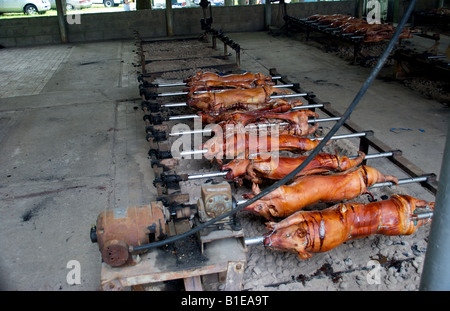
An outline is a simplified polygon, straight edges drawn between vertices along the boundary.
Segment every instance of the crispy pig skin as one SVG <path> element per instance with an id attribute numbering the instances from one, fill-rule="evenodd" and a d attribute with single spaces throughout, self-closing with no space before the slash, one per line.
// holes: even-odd
<path id="1" fill-rule="evenodd" d="M 398 180 L 395 176 L 384 175 L 376 169 L 369 166 L 364 165 L 359 167 L 345 172 L 326 175 L 311 175 L 299 177 L 291 184 L 281 186 L 257 201 L 244 208 L 243 211 L 250 211 L 271 220 L 274 217 L 286 217 L 303 208 L 309 206 L 322 202 L 335 203 L 345 200 L 351 200 L 364 193 L 369 193 L 367 189 L 377 182 L 391 181 L 397 185 Z M 260 192 L 259 185 L 253 183 L 253 193 L 244 195 L 245 198 L 252 198 Z"/>
<path id="2" fill-rule="evenodd" d="M 265 136 L 252 135 L 248 133 L 233 133 L 229 135 L 219 135 L 210 139 L 204 144 L 199 147 L 199 149 L 207 149 L 207 151 L 204 155 L 205 158 L 212 160 L 216 159 L 221 166 L 222 164 L 222 159 L 249 158 L 250 155 L 262 152 L 285 151 L 289 151 L 295 153 L 303 153 L 313 149 L 321 142 L 318 140 L 312 140 L 308 138 L 299 136 L 286 134 L 278 135 L 263 135 Z"/>
<path id="3" fill-rule="evenodd" d="M 252 74 L 254 73 L 246 72 L 241 74 L 237 74 L 221 75 L 211 72 L 203 72 L 199 71 L 193 76 L 188 78 L 183 81 L 189 86 L 196 82 L 203 81 L 207 81 L 230 82 L 235 82 L 250 81 L 261 80 L 270 81 L 273 79 L 269 76 L 266 76 L 260 73 Z"/>
<path id="4" fill-rule="evenodd" d="M 224 171 L 230 170 L 225 177 L 226 179 L 233 180 L 241 185 L 244 178 L 260 185 L 264 179 L 279 180 L 288 174 L 301 164 L 307 158 L 306 154 L 295 157 L 269 156 L 260 156 L 254 159 L 235 159 L 220 168 Z M 304 169 L 295 176 L 297 177 L 315 174 L 321 174 L 325 173 L 346 171 L 355 167 L 361 164 L 365 157 L 364 152 L 359 152 L 359 156 L 353 160 L 345 156 L 341 156 L 327 153 L 320 153 L 312 159 Z"/>
<path id="5" fill-rule="evenodd" d="M 423 201 L 407 195 L 393 195 L 390 199 L 366 204 L 360 203 L 341 203 L 320 211 L 299 211 L 277 223 L 273 222 L 267 223 L 267 227 L 271 232 L 265 236 L 264 244 L 272 249 L 297 253 L 301 259 L 309 259 L 313 253 L 326 252 L 349 240 L 361 238 L 371 235 L 378 234 L 394 236 L 395 235 L 409 235 L 414 233 L 417 228 L 432 220 L 426 219 L 415 221 L 410 217 L 418 207 L 434 208 L 434 203 Z"/>
<path id="6" fill-rule="evenodd" d="M 292 92 L 286 89 L 271 87 L 273 86 L 265 86 L 249 89 L 229 89 L 218 92 L 196 93 L 198 94 L 189 93 L 188 96 L 187 105 L 196 110 L 201 111 L 218 111 L 225 110 L 236 107 L 236 106 L 249 107 L 256 109 L 266 106 L 269 101 L 272 94 L 288 94 Z"/>

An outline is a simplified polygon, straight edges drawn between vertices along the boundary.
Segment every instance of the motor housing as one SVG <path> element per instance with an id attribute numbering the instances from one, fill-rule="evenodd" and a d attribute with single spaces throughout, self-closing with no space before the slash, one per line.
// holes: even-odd
<path id="1" fill-rule="evenodd" d="M 95 237 L 104 262 L 114 267 L 123 265 L 127 263 L 132 263 L 132 257 L 129 251 L 129 246 L 137 246 L 147 244 L 154 241 L 163 239 L 166 235 L 166 220 L 167 218 L 165 210 L 161 202 L 152 202 L 151 204 L 142 206 L 136 206 L 125 208 L 118 208 L 104 211 L 98 215 L 95 230 Z"/>
<path id="2" fill-rule="evenodd" d="M 223 214 L 229 211 L 233 208 L 233 200 L 231 192 L 231 187 L 228 182 L 224 181 L 225 182 L 213 183 L 206 183 L 201 186 L 201 197 L 198 201 L 198 214 L 200 222 L 206 222 Z M 226 217 L 222 222 L 228 222 L 230 218 Z"/>

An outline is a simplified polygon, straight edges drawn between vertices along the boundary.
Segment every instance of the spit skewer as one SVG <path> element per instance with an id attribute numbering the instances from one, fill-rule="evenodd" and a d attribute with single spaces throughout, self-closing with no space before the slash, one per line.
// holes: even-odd
<path id="1" fill-rule="evenodd" d="M 411 183 L 420 182 L 426 181 L 430 176 L 420 176 L 418 177 L 401 179 L 397 180 L 399 185 Z M 383 182 L 379 183 L 376 183 L 367 189 L 385 187 L 389 187 L 395 185 L 394 183 L 390 182 Z M 430 212 L 431 214 L 433 213 L 428 211 L 426 215 L 422 215 L 420 219 L 422 219 L 429 218 Z M 237 200 L 237 205 L 245 204 L 244 203 L 248 200 L 239 200 L 238 202 Z M 420 214 L 415 214 L 418 215 Z"/>
<path id="2" fill-rule="evenodd" d="M 366 136 L 369 133 L 365 132 L 360 132 L 356 133 L 346 134 L 332 136 L 331 139 L 331 140 L 342 139 L 358 137 Z M 194 150 L 184 151 L 180 152 L 180 156 L 194 155 L 197 154 L 203 154 L 208 152 L 208 149 L 202 149 L 198 150 Z M 318 137 L 320 138 L 309 138 L 312 140 L 321 140 L 325 139 L 322 137 Z"/>
<path id="3" fill-rule="evenodd" d="M 173 133 L 170 133 L 169 136 L 177 136 L 190 134 L 205 133 L 210 133 L 214 131 L 211 129 L 199 129 L 201 130 L 181 131 Z M 257 127 L 260 128 L 275 126 L 277 125 L 284 126 L 290 124 L 287 122 L 280 122 L 282 123 L 264 124 L 250 124 L 250 125 L 249 129 L 253 129 Z M 328 117 L 330 118 L 312 119 L 311 119 L 306 122 L 311 123 L 316 123 L 324 122 L 337 121 L 341 118 L 339 117 Z"/>
<path id="4" fill-rule="evenodd" d="M 201 179 L 206 178 L 222 177 L 224 176 L 228 173 L 228 169 L 227 171 L 213 172 L 208 173 L 198 174 L 187 175 L 187 180 Z M 364 159 L 366 160 L 392 156 L 396 153 L 394 152 L 382 152 L 384 153 L 368 154 L 366 155 Z M 359 157 L 357 156 L 350 156 L 349 159 L 353 159 Z"/>
<path id="5" fill-rule="evenodd" d="M 180 91 L 176 92 L 173 92 L 157 93 L 152 94 L 157 97 L 177 96 L 183 95 L 187 95 L 191 92 L 185 91 Z M 218 93 L 224 90 L 222 89 L 214 89 L 216 90 L 206 91 L 195 91 L 194 94 L 214 93 Z M 271 87 L 278 88 L 285 88 L 292 87 L 295 85 L 293 84 L 286 84 L 282 85 L 274 85 Z"/>
<path id="6" fill-rule="evenodd" d="M 415 221 L 423 219 L 431 219 L 433 216 L 433 211 L 430 211 L 426 212 L 421 212 L 412 214 L 410 217 L 411 220 Z M 265 240 L 266 236 L 257 236 L 255 237 L 246 238 L 245 237 L 244 242 L 246 246 L 251 245 L 259 244 L 263 244 L 264 240 Z"/>
<path id="7" fill-rule="evenodd" d="M 155 84 L 153 83 L 149 84 L 149 87 L 155 87 L 157 88 L 162 87 L 160 88 L 167 87 L 184 86 L 186 86 L 187 83 L 183 82 L 174 82 L 172 83 L 159 83 Z M 270 78 L 273 80 L 277 80 L 281 79 L 281 76 L 274 76 Z"/>
<path id="8" fill-rule="evenodd" d="M 268 98 L 272 99 L 287 98 L 296 97 L 301 97 L 310 95 L 307 93 L 294 93 L 292 94 L 274 95 L 273 95 Z M 185 102 L 181 102 L 177 103 L 171 103 L 161 104 L 161 107 L 169 108 L 178 107 L 182 107 L 187 106 L 187 103 Z"/>
<path id="9" fill-rule="evenodd" d="M 167 121 L 180 120 L 185 119 L 189 119 L 200 118 L 200 116 L 195 114 L 193 114 L 189 115 L 171 116 L 167 117 Z M 323 104 L 311 104 L 313 105 L 308 105 L 298 106 L 291 108 L 290 111 L 293 111 L 302 109 L 306 109 L 319 108 L 323 107 Z"/>

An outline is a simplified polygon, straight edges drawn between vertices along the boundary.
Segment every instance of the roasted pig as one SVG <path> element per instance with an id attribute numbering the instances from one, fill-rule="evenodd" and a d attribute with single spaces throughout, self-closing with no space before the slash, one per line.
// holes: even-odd
<path id="1" fill-rule="evenodd" d="M 272 135 L 278 135 L 285 134 L 301 136 L 307 136 L 315 132 L 318 127 L 318 123 L 311 125 L 307 122 L 309 117 L 313 117 L 317 118 L 319 115 L 313 111 L 307 110 L 299 110 L 283 113 L 275 113 L 268 111 L 264 111 L 259 113 L 249 112 L 239 112 L 229 115 L 227 119 L 216 124 L 216 130 L 220 130 L 224 133 L 238 132 L 243 133 L 250 133 L 257 135 L 264 133 Z"/>
<path id="2" fill-rule="evenodd" d="M 268 85 L 270 86 L 275 84 L 275 82 L 258 79 L 260 80 L 238 81 L 230 81 L 232 82 L 225 81 L 198 81 L 188 84 L 188 87 L 183 90 L 184 91 L 193 93 L 200 91 L 208 91 L 220 89 L 249 89 L 263 86 Z"/>
<path id="3" fill-rule="evenodd" d="M 364 193 L 370 193 L 367 189 L 377 182 L 390 181 L 398 185 L 398 180 L 395 176 L 384 175 L 377 170 L 371 167 L 363 165 L 359 167 L 345 172 L 326 175 L 311 175 L 299 177 L 291 184 L 281 186 L 267 195 L 246 207 L 242 210 L 253 212 L 268 219 L 275 217 L 286 217 L 303 208 L 309 206 L 322 202 L 335 203 L 345 200 L 350 200 L 355 198 Z M 259 187 L 255 182 L 253 185 L 253 193 L 244 195 L 245 198 L 251 198 L 260 193 Z"/>
<path id="4" fill-rule="evenodd" d="M 222 165 L 222 159 L 249 158 L 249 155 L 254 155 L 261 153 L 279 151 L 289 151 L 295 153 L 303 153 L 313 149 L 321 142 L 318 140 L 312 140 L 308 138 L 291 135 L 262 135 L 264 136 L 253 135 L 246 133 L 233 133 L 229 135 L 217 135 L 210 139 L 204 144 L 200 146 L 200 149 L 205 149 L 208 151 L 204 155 L 205 158 L 212 160 L 216 159 L 219 164 Z"/>
<path id="5" fill-rule="evenodd" d="M 310 16 L 306 19 L 309 21 L 313 21 L 317 22 L 324 21 L 332 19 L 342 18 L 343 17 L 347 16 L 349 15 L 338 14 L 326 15 L 317 14 Z"/>
<path id="6" fill-rule="evenodd" d="M 264 157 L 260 156 L 254 159 L 235 159 L 225 165 L 220 166 L 222 171 L 229 171 L 225 177 L 226 179 L 235 181 L 241 186 L 243 179 L 247 179 L 259 185 L 265 179 L 278 180 L 284 177 L 300 165 L 308 156 L 303 156 L 293 157 L 270 156 Z M 359 152 L 358 158 L 350 159 L 345 156 L 341 156 L 325 153 L 320 153 L 312 159 L 304 169 L 296 175 L 296 177 L 333 172 L 342 172 L 353 168 L 361 164 L 365 157 L 364 152 Z"/>
<path id="7" fill-rule="evenodd" d="M 428 202 L 406 195 L 393 195 L 390 199 L 366 204 L 358 203 L 342 203 L 320 211 L 299 211 L 278 223 L 270 222 L 266 226 L 271 232 L 264 238 L 264 245 L 276 250 L 295 252 L 302 260 L 312 257 L 312 253 L 326 252 L 349 240 L 366 237 L 370 235 L 379 234 L 392 236 L 397 235 L 412 235 L 418 227 L 430 222 L 430 219 L 416 220 L 412 216 L 418 207 L 434 208 L 434 202 Z"/>
<path id="8" fill-rule="evenodd" d="M 269 76 L 266 76 L 260 73 L 255 74 L 248 72 L 240 74 L 221 75 L 211 72 L 204 72 L 199 71 L 197 74 L 184 80 L 187 86 L 193 86 L 194 83 L 201 81 L 208 81 L 229 82 L 233 82 L 252 81 L 259 80 L 270 81 L 273 79 Z"/>
<path id="9" fill-rule="evenodd" d="M 241 109 L 240 110 L 238 106 L 236 109 L 229 109 L 226 111 L 219 113 L 215 111 L 210 112 L 208 111 L 203 111 L 197 112 L 197 115 L 201 117 L 203 124 L 210 124 L 217 123 L 228 120 L 229 118 L 233 118 L 232 114 L 239 113 L 259 114 L 262 112 L 283 113 L 288 111 L 295 107 L 303 105 L 303 102 L 300 100 L 292 100 L 288 101 L 281 99 L 277 99 L 275 100 L 271 100 L 261 107 L 256 109 L 252 109 L 253 107 L 247 107 L 249 109 Z"/>
<path id="10" fill-rule="evenodd" d="M 261 108 L 268 105 L 267 104 L 270 100 L 270 96 L 274 94 L 288 94 L 292 92 L 286 89 L 271 87 L 273 86 L 266 86 L 262 87 L 258 87 L 251 89 L 231 89 L 213 93 L 211 92 L 196 94 L 189 93 L 188 98 L 187 105 L 196 110 L 203 111 L 225 111 L 231 108 L 232 109 L 240 108 L 249 110 Z"/>

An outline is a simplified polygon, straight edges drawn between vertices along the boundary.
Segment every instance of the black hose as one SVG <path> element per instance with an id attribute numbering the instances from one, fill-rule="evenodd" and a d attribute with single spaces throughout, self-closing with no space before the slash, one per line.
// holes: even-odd
<path id="1" fill-rule="evenodd" d="M 299 172 L 303 170 L 315 156 L 317 156 L 322 149 L 350 116 L 383 66 L 390 54 L 413 10 L 417 0 L 412 0 L 407 9 L 394 34 L 384 52 L 373 69 L 354 99 L 340 119 L 327 134 L 321 142 L 316 146 L 305 160 L 295 169 L 290 173 L 278 181 L 268 187 L 252 198 L 248 200 L 243 204 L 227 212 L 184 233 L 156 242 L 144 245 L 134 247 L 130 247 L 130 252 L 135 251 L 140 251 L 156 247 L 160 247 L 191 235 L 198 232 L 220 220 L 221 220 L 234 214 L 265 196 L 286 183 L 296 176 Z"/>

